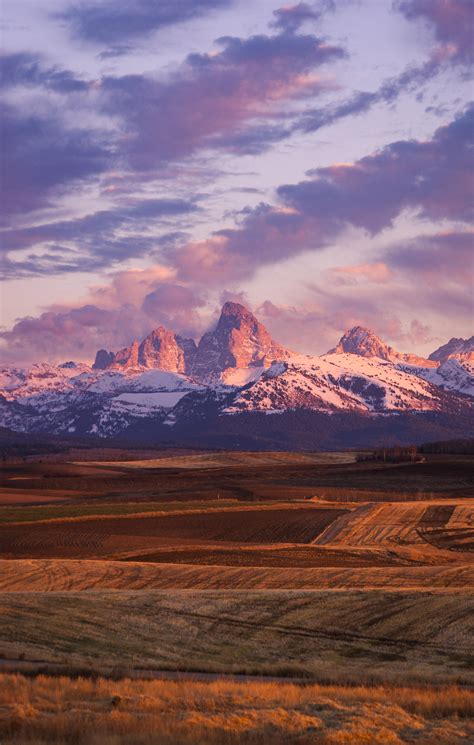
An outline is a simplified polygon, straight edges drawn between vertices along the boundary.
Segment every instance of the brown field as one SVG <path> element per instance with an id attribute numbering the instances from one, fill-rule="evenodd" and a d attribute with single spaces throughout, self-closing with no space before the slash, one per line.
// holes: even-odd
<path id="1" fill-rule="evenodd" d="M 450 566 L 395 566 L 331 567 L 327 558 L 324 567 L 298 567 L 206 565 L 197 560 L 194 564 L 176 563 L 157 563 L 153 554 L 149 562 L 76 560 L 0 560 L 0 592 L 21 592 L 26 588 L 34 592 L 102 590 L 182 589 L 186 590 L 307 589 L 350 589 L 357 587 L 367 589 L 418 590 L 467 592 L 474 589 L 474 564 L 454 564 Z M 229 561 L 233 553 L 229 549 Z"/>
<path id="2" fill-rule="evenodd" d="M 282 745 L 286 743 L 324 745 L 398 745 L 402 743 L 450 743 L 454 745 L 469 742 L 474 738 L 474 693 L 457 687 L 418 690 L 402 687 L 297 686 L 288 683 L 216 681 L 207 683 L 184 681 L 153 681 L 55 678 L 40 676 L 30 679 L 17 675 L 0 675 L 0 735 L 2 742 L 20 745 L 33 742 L 37 744 L 74 742 L 80 745 L 115 745 L 121 741 L 138 745 L 194 745 L 198 743 L 219 744 Z"/>
<path id="3" fill-rule="evenodd" d="M 165 501 L 228 498 L 248 501 L 301 499 L 316 496 L 338 501 L 386 501 L 389 495 L 392 501 L 474 497 L 474 486 L 472 478 L 472 458 L 465 456 L 428 455 L 423 463 L 388 464 L 381 462 L 335 462 L 330 454 L 316 454 L 315 463 L 301 462 L 305 454 L 289 454 L 286 464 L 281 453 L 271 464 L 248 463 L 236 466 L 234 454 L 230 454 L 228 464 L 223 454 L 219 454 L 221 466 L 204 467 L 201 454 L 201 464 L 190 467 L 160 467 L 155 453 L 153 457 L 153 467 L 134 467 L 133 462 L 107 461 L 102 463 L 82 461 L 78 463 L 63 461 L 56 463 L 51 461 L 5 464 L 2 468 L 1 490 L 11 495 L 12 503 L 31 502 L 32 492 L 38 495 L 38 501 L 45 502 L 41 495 L 45 489 L 59 497 L 65 495 L 67 502 L 101 499 L 111 501 L 146 501 L 152 499 Z"/>
<path id="4" fill-rule="evenodd" d="M 321 508 L 301 505 L 275 509 L 267 508 L 213 510 L 141 517 L 135 516 L 79 519 L 63 521 L 48 521 L 31 524 L 12 524 L 0 527 L 0 543 L 2 555 L 8 558 L 84 557 L 109 556 L 118 551 L 152 548 L 180 541 L 187 541 L 204 543 L 218 541 L 241 543 L 311 543 L 334 520 L 344 514 L 346 510 Z"/>
<path id="5" fill-rule="evenodd" d="M 354 462 L 354 454 L 226 453 L 169 453 L 104 453 L 99 457 L 40 459 L 4 464 L 0 486 L 0 682 L 0 742 L 145 743 L 328 743 L 458 743 L 471 741 L 472 697 L 465 687 L 474 684 L 474 495 L 471 456 L 429 456 L 421 463 Z M 219 679 L 224 674 L 274 676 L 274 682 Z M 40 676 L 81 673 L 122 679 L 76 680 Z M 210 677 L 214 680 L 156 680 L 185 673 Z M 320 686 L 286 684 L 283 678 L 320 682 Z"/>

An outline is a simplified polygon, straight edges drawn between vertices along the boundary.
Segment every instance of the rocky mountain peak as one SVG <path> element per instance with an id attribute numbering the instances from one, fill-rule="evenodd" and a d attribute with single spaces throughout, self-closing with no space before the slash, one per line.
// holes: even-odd
<path id="1" fill-rule="evenodd" d="M 337 346 L 328 353 L 347 353 L 354 354 L 365 357 L 376 357 L 387 360 L 392 360 L 400 355 L 395 350 L 386 344 L 371 330 L 361 326 L 356 326 L 345 333 L 341 338 Z"/>
<path id="2" fill-rule="evenodd" d="M 129 346 L 115 353 L 102 349 L 97 352 L 93 368 L 102 370 L 110 368 L 125 369 L 137 367 L 156 368 L 171 372 L 187 373 L 191 370 L 196 352 L 195 342 L 191 339 L 183 339 L 164 327 L 160 326 L 155 329 L 140 342 L 135 341 Z"/>
<path id="3" fill-rule="evenodd" d="M 188 373 L 192 367 L 196 350 L 196 346 L 193 340 L 186 340 L 179 337 L 171 331 L 160 325 L 150 333 L 140 344 L 138 358 L 139 364 L 145 367 L 152 368 L 159 368 L 163 370 L 181 373 Z"/>
<path id="4" fill-rule="evenodd" d="M 109 352 L 105 349 L 101 348 L 103 349 L 98 350 L 96 354 L 95 360 L 92 367 L 96 370 L 102 370 L 106 369 L 113 364 L 115 357 L 115 353 Z"/>
<path id="5" fill-rule="evenodd" d="M 267 330 L 248 309 L 238 303 L 226 302 L 223 307 L 216 328 L 212 331 L 205 334 L 199 343 L 193 368 L 193 374 L 197 377 L 206 377 L 212 374 L 218 374 L 230 368 L 263 367 L 268 367 L 276 360 L 286 359 L 290 353 L 273 339 Z"/>
<path id="6" fill-rule="evenodd" d="M 246 320 L 252 322 L 258 322 L 254 315 L 243 305 L 235 302 L 227 301 L 222 307 L 218 325 L 226 322 L 226 319 L 232 319 L 236 323 Z"/>
<path id="7" fill-rule="evenodd" d="M 454 356 L 460 355 L 461 357 L 470 358 L 474 355 L 474 335 L 467 339 L 452 337 L 447 343 L 441 346 L 429 355 L 429 360 L 437 361 L 441 363 Z"/>
<path id="8" fill-rule="evenodd" d="M 398 351 L 384 342 L 371 330 L 361 326 L 355 326 L 344 334 L 335 348 L 329 351 L 329 354 L 347 353 L 369 358 L 374 357 L 396 363 L 406 363 L 426 367 L 435 367 L 439 364 L 431 359 L 427 360 L 414 354 L 408 353 L 402 353 Z"/>

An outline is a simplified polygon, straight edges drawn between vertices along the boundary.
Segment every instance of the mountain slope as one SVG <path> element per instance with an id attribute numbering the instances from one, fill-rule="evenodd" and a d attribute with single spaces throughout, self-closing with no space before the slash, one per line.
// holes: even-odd
<path id="1" fill-rule="evenodd" d="M 442 411 L 447 405 L 447 395 L 431 382 L 399 369 L 390 362 L 376 358 L 362 358 L 354 354 L 335 353 L 320 357 L 294 356 L 282 363 L 276 363 L 267 371 L 263 373 L 258 381 L 238 394 L 232 405 L 226 409 L 226 414 L 241 411 L 265 411 L 269 413 L 288 409 L 303 408 L 326 412 L 343 411 L 377 412 L 424 411 Z"/>

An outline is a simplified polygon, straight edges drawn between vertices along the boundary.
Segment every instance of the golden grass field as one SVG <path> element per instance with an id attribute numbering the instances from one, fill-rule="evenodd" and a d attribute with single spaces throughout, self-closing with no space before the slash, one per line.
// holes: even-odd
<path id="1" fill-rule="evenodd" d="M 121 742 L 136 745 L 174 745 L 219 744 L 282 745 L 286 743 L 324 745 L 384 745 L 448 743 L 455 745 L 470 742 L 474 736 L 474 693 L 457 687 L 426 690 L 391 686 L 371 687 L 323 686 L 319 685 L 297 686 L 290 683 L 217 681 L 208 683 L 184 681 L 153 681 L 55 678 L 40 676 L 31 679 L 16 675 L 0 675 L 0 736 L 2 743 L 74 743 L 92 745 L 116 745 Z"/>
<path id="2" fill-rule="evenodd" d="M 356 463 L 353 454 L 231 453 L 161 453 L 147 460 L 103 453 L 96 459 L 5 464 L 0 490 L 0 742 L 129 743 L 313 743 L 459 743 L 472 741 L 472 685 L 474 681 L 474 497 L 471 459 L 464 457 L 428 456 L 424 462 L 412 464 Z M 221 680 L 224 674 L 273 677 L 266 682 L 253 678 Z M 180 673 L 205 678 L 180 681 Z M 100 678 L 74 679 L 79 674 Z"/>

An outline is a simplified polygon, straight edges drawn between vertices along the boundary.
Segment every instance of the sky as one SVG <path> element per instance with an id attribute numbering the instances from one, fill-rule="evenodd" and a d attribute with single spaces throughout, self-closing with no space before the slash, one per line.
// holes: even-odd
<path id="1" fill-rule="evenodd" d="M 3 0 L 1 16 L 1 306 L 0 349 L 3 361 L 24 366 L 35 361 L 93 360 L 98 347 L 116 351 L 160 324 L 195 340 L 216 323 L 222 303 L 232 299 L 249 307 L 280 342 L 300 353 L 323 354 L 353 325 L 368 326 L 398 350 L 427 354 L 453 336 L 465 337 L 473 334 L 472 148 L 474 111 L 472 77 L 474 0 L 322 0 L 285 5 L 268 0 Z"/>

